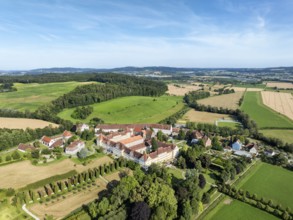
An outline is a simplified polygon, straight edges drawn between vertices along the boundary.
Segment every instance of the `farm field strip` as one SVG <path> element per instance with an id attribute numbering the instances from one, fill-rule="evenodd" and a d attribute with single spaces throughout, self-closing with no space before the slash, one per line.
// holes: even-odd
<path id="1" fill-rule="evenodd" d="M 241 106 L 241 110 L 242 110 L 250 116 L 252 120 L 254 120 L 260 128 L 275 128 L 279 129 L 284 128 L 292 128 L 293 130 L 293 121 L 286 117 L 276 112 L 262 103 L 262 99 L 261 94 L 260 92 L 246 92 L 244 98 L 243 102 Z"/>
<path id="2" fill-rule="evenodd" d="M 58 125 L 53 123 L 41 120 L 34 119 L 18 118 L 12 118 L 0 117 L 0 128 L 17 129 L 24 129 L 29 128 L 34 129 L 39 128 L 43 128 L 50 125 L 53 127 L 58 127 Z"/>
<path id="3" fill-rule="evenodd" d="M 75 164 L 71 159 L 66 159 L 56 163 L 43 166 L 38 166 L 32 165 L 30 161 L 23 161 L 3 166 L 0 166 L 0 188 L 7 188 L 11 187 L 16 189 L 24 187 L 29 184 L 48 178 L 52 176 L 63 174 L 68 172 L 72 170 L 76 170 L 77 172 L 81 172 L 86 170 L 90 168 L 97 167 L 102 164 L 108 163 L 113 160 L 107 156 L 94 160 L 86 166 L 81 165 L 79 164 Z"/>
<path id="4" fill-rule="evenodd" d="M 36 83 L 26 84 L 16 83 L 14 84 L 18 91 L 4 93 L 0 93 L 0 108 L 15 109 L 23 111 L 27 109 L 27 110 L 34 111 L 39 107 L 55 99 L 64 94 L 69 92 L 75 88 L 80 85 L 88 84 L 97 82 L 61 82 L 59 83 L 48 83 L 40 84 Z"/>
<path id="5" fill-rule="evenodd" d="M 258 209 L 240 201 L 231 199 L 232 198 L 226 197 L 225 197 L 223 201 L 206 216 L 205 219 L 210 220 L 218 220 L 229 219 L 245 220 L 249 219 L 266 220 L 277 220 L 278 218 L 268 213 Z"/>
<path id="6" fill-rule="evenodd" d="M 274 204 L 280 204 L 284 207 L 289 207 L 292 211 L 293 207 L 293 197 L 287 195 L 293 195 L 293 184 L 292 186 L 293 178 L 292 171 L 287 170 L 281 167 L 276 166 L 264 163 L 260 163 L 256 169 L 242 180 L 238 187 L 244 190 L 248 190 L 251 193 L 256 193 L 259 198 L 263 197 L 266 199 L 272 199 Z"/>
<path id="7" fill-rule="evenodd" d="M 267 91 L 263 91 L 261 92 L 263 103 L 270 108 L 286 116 L 292 120 L 293 120 L 293 96 L 289 93 L 283 93 Z"/>
<path id="8" fill-rule="evenodd" d="M 218 107 L 218 108 L 222 107 L 223 108 L 234 109 L 234 110 L 239 108 L 239 101 L 243 95 L 244 92 L 236 92 L 234 93 L 222 95 L 214 96 L 204 99 L 198 100 L 198 103 L 204 105 L 209 105 L 213 107 Z"/>
<path id="9" fill-rule="evenodd" d="M 212 123 L 214 124 L 216 120 L 222 119 L 233 120 L 233 119 L 230 115 L 226 114 L 221 114 L 206 112 L 197 111 L 193 109 L 191 109 L 183 116 L 181 120 L 193 122 L 208 123 Z"/>
<path id="10" fill-rule="evenodd" d="M 184 105 L 181 97 L 177 96 L 145 97 L 147 96 L 128 96 L 107 101 L 91 105 L 94 109 L 93 113 L 84 120 L 84 122 L 89 122 L 91 118 L 97 117 L 103 119 L 107 123 L 116 123 L 120 124 L 127 123 L 156 123 L 160 121 L 182 109 Z M 64 119 L 69 120 L 73 122 L 82 121 L 80 120 L 72 119 L 71 115 L 75 108 L 66 109 L 59 113 L 58 116 Z"/>
<path id="11" fill-rule="evenodd" d="M 275 87 L 284 89 L 288 88 L 289 89 L 293 89 L 293 83 L 279 82 L 267 82 L 266 86 L 269 87 Z"/>
<path id="12" fill-rule="evenodd" d="M 260 130 L 260 133 L 263 133 L 265 136 L 277 138 L 281 139 L 284 143 L 293 143 L 293 130 L 290 130 L 286 129 L 282 130 L 272 129 L 274 130 L 268 129 L 270 130 L 266 129 L 264 130 Z"/>
<path id="13" fill-rule="evenodd" d="M 171 95 L 182 96 L 183 96 L 187 93 L 191 91 L 195 91 L 201 89 L 201 87 L 189 84 L 178 84 L 178 86 L 176 86 L 173 84 L 168 84 L 168 89 L 167 93 Z M 179 86 L 181 87 L 178 87 Z"/>

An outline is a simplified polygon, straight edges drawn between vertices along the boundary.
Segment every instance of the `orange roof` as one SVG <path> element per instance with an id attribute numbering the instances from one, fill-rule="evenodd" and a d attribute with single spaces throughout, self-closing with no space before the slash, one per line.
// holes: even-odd
<path id="1" fill-rule="evenodd" d="M 63 132 L 63 136 L 67 137 L 72 136 L 71 132 L 70 132 L 66 130 Z"/>
<path id="2" fill-rule="evenodd" d="M 119 141 L 120 143 L 124 144 L 128 144 L 139 140 L 143 140 L 143 137 L 139 135 L 137 136 L 136 136 L 129 138 Z"/>
<path id="3" fill-rule="evenodd" d="M 49 143 L 52 139 L 50 137 L 44 136 L 42 138 L 43 143 L 44 142 Z"/>

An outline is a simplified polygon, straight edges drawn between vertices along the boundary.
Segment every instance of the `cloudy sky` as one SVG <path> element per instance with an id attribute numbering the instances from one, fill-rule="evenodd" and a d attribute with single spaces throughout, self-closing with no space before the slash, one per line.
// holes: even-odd
<path id="1" fill-rule="evenodd" d="M 0 70 L 30 69 L 45 67 L 81 67 L 106 68 L 128 66 L 165 66 L 188 67 L 257 67 L 280 66 L 293 66 L 293 0 L 172 0 L 9 0 L 0 0 Z"/>

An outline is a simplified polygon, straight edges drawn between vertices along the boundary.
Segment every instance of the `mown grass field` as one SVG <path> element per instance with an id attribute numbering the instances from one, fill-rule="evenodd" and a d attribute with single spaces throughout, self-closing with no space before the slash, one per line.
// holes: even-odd
<path id="1" fill-rule="evenodd" d="M 258 124 L 259 128 L 292 128 L 293 130 L 293 121 L 292 121 L 286 117 L 276 112 L 265 106 L 262 102 L 261 96 L 260 92 L 246 92 L 244 98 L 244 100 L 241 106 L 241 110 L 242 110 L 246 113 Z"/>
<path id="2" fill-rule="evenodd" d="M 255 193 L 259 198 L 263 197 L 266 199 L 271 199 L 274 204 L 279 204 L 283 207 L 289 207 L 292 211 L 293 207 L 293 176 L 292 171 L 287 170 L 281 167 L 275 166 L 269 164 L 263 163 L 259 163 L 255 169 L 248 175 L 243 179 L 239 185 L 239 188 L 247 190 L 251 193 Z"/>
<path id="3" fill-rule="evenodd" d="M 59 83 L 53 83 L 37 84 L 39 83 L 26 84 L 16 83 L 14 84 L 17 89 L 18 90 L 14 92 L 0 93 L 0 108 L 4 108 L 15 109 L 23 111 L 27 109 L 33 111 L 42 105 L 46 104 L 64 94 L 69 92 L 75 88 L 79 85 L 91 83 L 96 83 L 94 82 L 63 82 Z"/>
<path id="4" fill-rule="evenodd" d="M 229 197 L 226 197 L 221 204 L 220 204 L 209 213 L 205 218 L 207 220 L 245 220 L 249 219 L 266 220 L 277 220 L 278 218 L 272 215 L 260 210 L 245 203 L 236 200 L 230 201 Z"/>
<path id="5" fill-rule="evenodd" d="M 221 127 L 228 127 L 234 129 L 238 128 L 242 126 L 240 123 L 236 122 L 218 122 L 218 126 Z"/>
<path id="6" fill-rule="evenodd" d="M 293 130 L 279 130 L 273 129 L 275 130 L 261 130 L 259 131 L 265 135 L 265 136 L 278 138 L 282 140 L 284 141 L 282 142 L 293 143 Z"/>
<path id="7" fill-rule="evenodd" d="M 103 119 L 107 123 L 116 123 L 120 124 L 127 123 L 156 123 L 173 114 L 180 110 L 184 105 L 182 101 L 182 97 L 170 96 L 153 97 L 134 96 L 125 97 L 119 98 L 104 102 L 95 104 L 92 105 L 94 109 L 93 113 L 84 120 L 77 120 L 72 118 L 71 115 L 75 108 L 70 109 L 66 109 L 57 115 L 64 119 L 70 120 L 73 122 L 80 121 L 89 122 L 91 118 L 97 117 Z"/>

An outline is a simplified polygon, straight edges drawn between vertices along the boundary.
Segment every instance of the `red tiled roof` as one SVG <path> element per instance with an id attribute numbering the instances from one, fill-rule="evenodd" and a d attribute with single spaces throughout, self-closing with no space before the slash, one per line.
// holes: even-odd
<path id="1" fill-rule="evenodd" d="M 63 136 L 65 137 L 69 137 L 72 136 L 71 132 L 70 132 L 66 130 L 63 132 Z"/>
<path id="2" fill-rule="evenodd" d="M 50 142 L 52 139 L 50 137 L 44 136 L 43 135 L 42 140 L 43 142 L 50 143 Z"/>
<path id="3" fill-rule="evenodd" d="M 28 144 L 24 144 L 20 143 L 18 146 L 18 149 L 25 151 L 28 150 L 35 150 L 35 147 L 31 146 L 33 145 Z"/>
<path id="4" fill-rule="evenodd" d="M 58 140 L 51 145 L 51 147 L 55 148 L 58 147 L 62 146 L 63 145 L 63 141 L 64 140 L 60 139 Z"/>
<path id="5" fill-rule="evenodd" d="M 139 135 L 137 136 L 132 137 L 119 141 L 119 142 L 126 145 L 127 144 L 140 140 L 143 140 L 143 137 Z"/>

